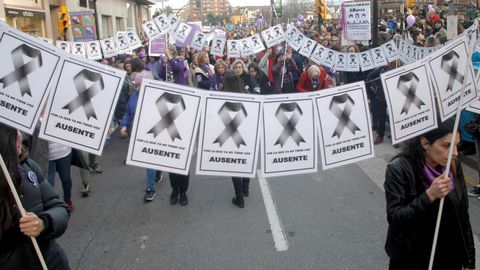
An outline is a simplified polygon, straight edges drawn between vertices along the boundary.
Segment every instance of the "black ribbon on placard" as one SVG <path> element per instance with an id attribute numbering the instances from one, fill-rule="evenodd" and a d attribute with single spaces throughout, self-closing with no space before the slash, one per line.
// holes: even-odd
<path id="1" fill-rule="evenodd" d="M 247 112 L 242 103 L 225 102 L 219 110 L 218 113 L 219 116 L 225 126 L 225 128 L 219 136 L 215 140 L 213 143 L 219 143 L 221 146 L 230 138 L 230 136 L 239 149 L 241 144 L 246 146 L 246 144 L 238 130 L 238 128 L 247 116 Z M 233 119 L 230 115 L 231 112 L 236 113 Z"/>
<path id="2" fill-rule="evenodd" d="M 445 72 L 449 74 L 449 79 L 446 91 L 450 91 L 453 89 L 453 85 L 455 81 L 459 81 L 462 84 L 465 78 L 458 70 L 458 65 L 459 55 L 453 50 L 448 53 L 442 56 L 441 67 Z"/>
<path id="3" fill-rule="evenodd" d="M 290 136 L 298 146 L 301 142 L 305 142 L 304 138 L 301 135 L 296 128 L 296 124 L 297 125 L 303 113 L 300 107 L 296 102 L 290 103 L 281 103 L 277 110 L 275 115 L 276 117 L 284 128 L 284 129 L 274 145 L 280 144 L 282 148 Z M 287 112 L 292 113 L 289 119 L 286 114 Z"/>
<path id="4" fill-rule="evenodd" d="M 339 121 L 333 134 L 332 137 L 337 136 L 339 139 L 345 127 L 347 127 L 354 135 L 357 130 L 359 131 L 360 129 L 350 118 L 353 108 L 355 104 L 352 98 L 347 94 L 341 94 L 343 95 L 336 96 L 332 98 L 329 108 L 332 113 L 337 117 Z M 343 104 L 344 106 L 343 111 L 339 106 Z"/>
<path id="5" fill-rule="evenodd" d="M 14 83 L 18 82 L 21 94 L 23 96 L 27 94 L 32 97 L 28 79 L 28 75 L 41 67 L 43 63 L 42 58 L 41 51 L 40 51 L 25 44 L 22 44 L 14 49 L 11 53 L 11 55 L 14 67 L 14 70 L 0 79 L 0 82 L 3 83 L 3 89 Z M 24 56 L 31 57 L 30 61 L 25 62 Z"/>
<path id="6" fill-rule="evenodd" d="M 91 100 L 95 96 L 101 92 L 104 88 L 104 83 L 102 75 L 98 73 L 85 69 L 84 69 L 74 76 L 73 80 L 78 96 L 62 108 L 69 110 L 69 114 L 81 107 L 84 109 L 87 119 L 90 119 L 90 117 L 97 119 Z M 89 87 L 87 87 L 87 80 L 94 83 Z"/>
<path id="7" fill-rule="evenodd" d="M 419 109 L 422 105 L 426 105 L 416 94 L 417 89 L 419 80 L 417 76 L 412 72 L 403 75 L 399 77 L 397 85 L 397 89 L 406 97 L 401 113 L 408 114 L 409 109 L 412 103 Z M 410 82 L 410 86 L 406 85 Z"/>
<path id="8" fill-rule="evenodd" d="M 175 141 L 176 137 L 177 139 L 182 140 L 174 121 L 181 113 L 185 111 L 186 107 L 182 96 L 165 92 L 157 99 L 156 104 L 159 113 L 162 119 L 149 130 L 148 133 L 153 133 L 155 138 L 166 129 L 168 132 L 172 141 Z M 175 104 L 169 111 L 167 104 L 168 103 Z"/>

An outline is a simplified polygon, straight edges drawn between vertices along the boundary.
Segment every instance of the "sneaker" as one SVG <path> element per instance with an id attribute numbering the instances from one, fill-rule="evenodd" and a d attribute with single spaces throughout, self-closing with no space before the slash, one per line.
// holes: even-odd
<path id="1" fill-rule="evenodd" d="M 237 197 L 233 197 L 232 199 L 232 203 L 236 205 L 240 208 L 244 208 L 244 201 L 243 196 L 239 196 Z"/>
<path id="2" fill-rule="evenodd" d="M 146 202 L 153 201 L 156 195 L 155 191 L 153 190 L 147 189 L 147 190 L 145 194 L 144 199 Z"/>
<path id="3" fill-rule="evenodd" d="M 68 210 L 71 212 L 75 211 L 74 210 L 73 204 L 71 200 L 65 200 L 65 202 L 67 205 Z"/>
<path id="4" fill-rule="evenodd" d="M 185 206 L 188 204 L 188 199 L 186 193 L 180 193 L 179 202 L 180 205 Z"/>
<path id="5" fill-rule="evenodd" d="M 383 136 L 377 136 L 374 141 L 374 144 L 377 145 L 383 142 Z"/>
<path id="6" fill-rule="evenodd" d="M 468 195 L 471 197 L 479 197 L 480 199 L 480 187 L 478 186 L 474 186 L 476 187 L 472 187 L 474 188 L 468 192 Z"/>
<path id="7" fill-rule="evenodd" d="M 84 197 L 89 196 L 90 191 L 89 186 L 89 184 L 84 184 L 82 188 L 81 195 Z"/>
<path id="8" fill-rule="evenodd" d="M 92 165 L 90 165 L 90 169 L 91 167 L 90 171 L 93 172 L 98 173 L 102 173 L 103 171 L 103 170 L 97 162 L 96 164 Z"/>

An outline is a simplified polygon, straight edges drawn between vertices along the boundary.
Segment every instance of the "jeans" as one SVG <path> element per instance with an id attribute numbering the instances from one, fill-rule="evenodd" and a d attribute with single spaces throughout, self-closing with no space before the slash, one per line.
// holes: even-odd
<path id="1" fill-rule="evenodd" d="M 55 160 L 49 160 L 48 177 L 48 181 L 53 188 L 55 184 L 55 173 L 58 172 L 62 185 L 64 196 L 65 201 L 71 200 L 72 181 L 70 172 L 71 158 L 71 152 L 70 154 L 62 158 Z"/>
<path id="2" fill-rule="evenodd" d="M 149 190 L 155 191 L 156 178 L 160 178 L 161 176 L 162 171 L 158 171 L 153 169 L 146 169 L 146 177 L 147 175 L 146 184 L 146 189 Z"/>

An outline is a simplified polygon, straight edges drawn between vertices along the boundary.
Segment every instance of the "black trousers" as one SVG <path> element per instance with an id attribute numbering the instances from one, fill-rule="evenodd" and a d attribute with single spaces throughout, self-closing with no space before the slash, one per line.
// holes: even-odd
<path id="1" fill-rule="evenodd" d="M 373 126 L 377 126 L 377 135 L 383 137 L 385 134 L 385 127 L 387 112 L 386 102 L 385 101 L 381 101 L 375 98 L 373 98 L 369 101 L 371 101 L 372 117 Z"/>
<path id="2" fill-rule="evenodd" d="M 182 175 L 173 173 L 169 173 L 169 177 L 171 186 L 173 190 L 174 191 L 178 193 L 184 193 L 188 190 L 189 180 L 189 175 Z"/>
<path id="3" fill-rule="evenodd" d="M 234 177 L 232 177 L 232 181 L 234 188 L 234 189 L 236 196 L 243 195 L 245 189 L 248 189 L 250 178 Z"/>

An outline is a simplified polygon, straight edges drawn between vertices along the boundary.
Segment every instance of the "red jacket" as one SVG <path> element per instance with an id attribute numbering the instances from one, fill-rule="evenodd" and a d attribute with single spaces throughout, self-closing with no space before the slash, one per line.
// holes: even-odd
<path id="1" fill-rule="evenodd" d="M 328 88 L 329 84 L 329 80 L 327 78 L 326 80 L 327 74 L 327 73 L 325 69 L 320 67 L 320 71 L 319 82 L 316 88 L 314 90 L 311 80 L 308 76 L 308 73 L 306 68 L 303 73 L 302 71 L 301 77 L 300 77 L 296 87 L 298 92 L 306 92 L 319 90 L 323 89 Z"/>

